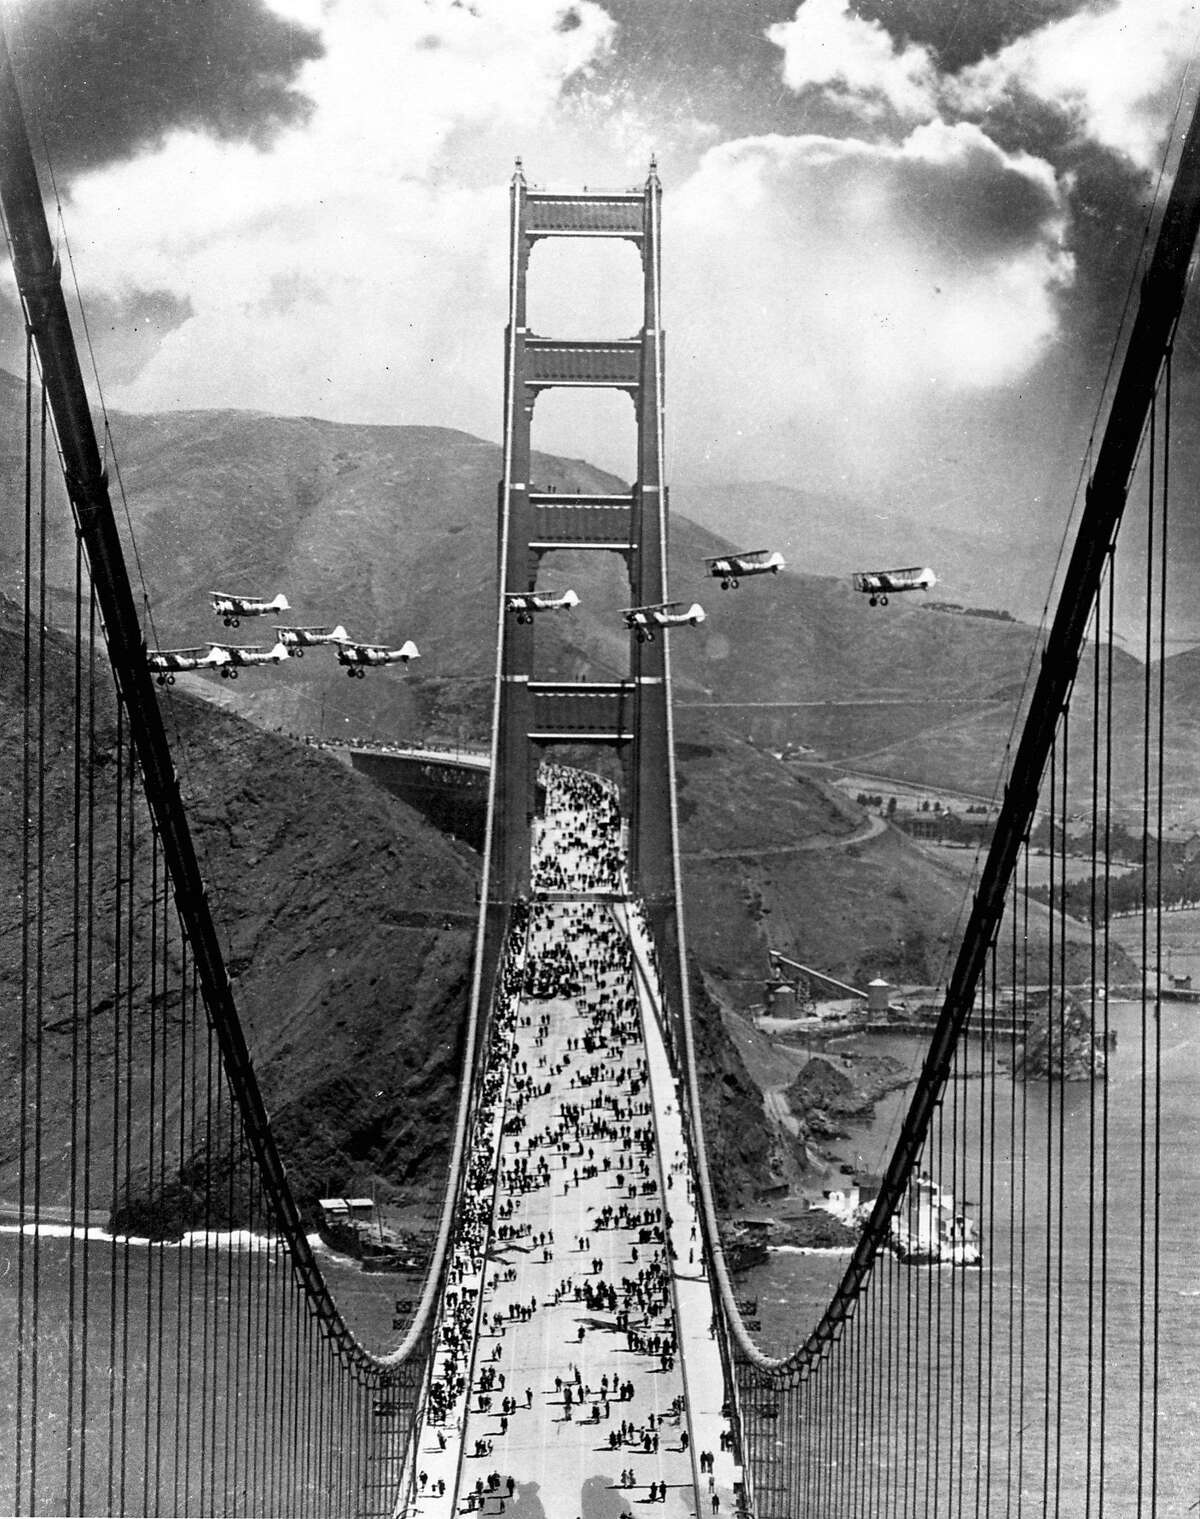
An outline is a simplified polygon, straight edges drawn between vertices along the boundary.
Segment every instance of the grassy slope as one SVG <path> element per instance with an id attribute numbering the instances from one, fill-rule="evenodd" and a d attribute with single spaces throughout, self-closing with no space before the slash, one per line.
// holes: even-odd
<path id="1" fill-rule="evenodd" d="M 473 861 L 410 811 L 326 756 L 280 739 L 176 694 L 167 712 L 185 799 L 251 1050 L 297 1193 L 304 1199 L 383 1178 L 400 1193 L 424 1194 L 439 1187 L 458 1072 L 474 912 Z M 67 1106 L 73 1011 L 70 966 L 64 953 L 72 915 L 72 744 L 67 649 L 55 647 L 47 664 L 52 697 L 47 734 L 45 977 L 45 1114 L 61 1114 Z M 19 646 L 9 616 L 0 627 L 0 767 L 8 778 L 0 827 L 0 945 L 0 984 L 5 1005 L 17 1006 L 20 994 L 18 888 L 22 714 Z M 97 791 L 95 892 L 102 905 L 112 901 L 115 740 L 111 703 L 102 670 L 93 773 Z M 95 946 L 93 1006 L 79 1010 L 92 1041 L 98 1088 L 93 1137 L 104 1150 L 109 1118 L 102 1097 L 117 1035 L 112 1006 L 114 947 L 102 939 Z M 14 1196 L 19 1074 L 16 1019 L 5 1020 L 0 1157 L 0 1196 Z M 140 1134 L 146 1094 L 150 987 L 141 971 L 134 982 L 132 1022 L 137 1060 L 133 1109 Z M 67 1158 L 62 1126 L 52 1124 L 54 1152 L 43 1180 L 47 1202 L 63 1200 Z M 146 947 L 145 887 L 137 887 L 138 963 Z M 147 836 L 140 806 L 134 857 L 142 857 Z"/>
<path id="2" fill-rule="evenodd" d="M 302 1206 L 323 1195 L 371 1190 L 426 1211 L 439 1202 L 458 1087 L 474 925 L 476 857 L 336 760 L 192 699 L 175 687 L 163 703 L 184 799 L 250 1049 L 279 1145 Z M 93 997 L 78 1004 L 72 987 L 74 706 L 69 645 L 53 636 L 47 653 L 48 720 L 33 772 L 44 767 L 44 994 L 42 1100 L 48 1150 L 41 1195 L 48 1206 L 67 1201 L 70 1127 L 57 1119 L 71 1104 L 71 1050 L 77 1039 L 90 1040 L 95 1077 L 91 1119 L 95 1210 L 105 1211 L 125 1193 L 124 1162 L 112 1173 L 110 1073 L 132 1037 L 132 1200 L 138 1225 L 149 1222 L 142 1202 L 151 1027 L 172 1073 L 178 1065 L 178 1004 L 150 1013 L 148 879 L 139 869 L 135 889 L 133 983 L 128 1016 L 114 1015 L 117 956 L 104 912 L 93 954 Z M 24 711 L 19 624 L 10 604 L 0 605 L 0 1002 L 14 1010 L 21 1003 L 20 830 Z M 756 1095 L 713 1010 L 700 1007 L 705 1082 L 722 1095 L 710 1115 L 720 1193 L 731 1202 L 766 1182 L 769 1139 Z M 90 769 L 96 792 L 94 892 L 101 909 L 111 908 L 114 892 L 116 733 L 106 670 L 96 680 L 97 728 Z M 21 1075 L 19 1018 L 6 1019 L 0 1049 L 0 1200 L 16 1196 Z M 187 1222 L 190 1155 L 171 1162 L 186 1173 L 167 1198 L 168 1223 Z M 133 857 L 149 861 L 147 824 L 139 797 Z M 181 1104 L 173 1091 L 166 1100 L 172 1130 Z"/>

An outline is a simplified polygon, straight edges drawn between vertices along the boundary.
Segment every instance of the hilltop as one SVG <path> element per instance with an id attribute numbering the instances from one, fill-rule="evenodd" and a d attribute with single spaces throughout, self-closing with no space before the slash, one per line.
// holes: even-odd
<path id="1" fill-rule="evenodd" d="M 414 637 L 423 656 L 406 679 L 394 673 L 351 686 L 331 660 L 310 657 L 269 678 L 240 681 L 235 698 L 257 721 L 293 731 L 362 732 L 389 738 L 436 730 L 480 736 L 487 724 L 494 640 L 495 504 L 501 461 L 499 446 L 442 428 L 361 426 L 229 411 L 112 416 L 112 428 L 153 627 L 159 645 L 176 648 L 224 634 L 206 602 L 210 589 L 288 594 L 296 623 L 344 623 L 354 637 L 397 642 Z M 1030 628 L 922 611 L 897 601 L 885 615 L 870 614 L 844 579 L 789 572 L 726 593 L 704 575 L 703 558 L 730 547 L 726 538 L 689 520 L 674 504 L 669 572 L 674 596 L 704 601 L 710 621 L 672 646 L 679 702 L 817 702 L 837 699 L 1001 697 L 1023 676 L 1034 638 Z M 544 558 L 541 583 L 576 588 L 582 603 L 573 615 L 544 619 L 538 624 L 539 666 L 551 678 L 611 678 L 627 669 L 627 641 L 618 612 L 630 599 L 621 566 L 611 555 L 552 553 Z M 532 483 L 561 491 L 627 489 L 628 484 L 581 461 L 534 454 Z M 49 545 L 49 580 L 68 585 L 74 544 L 68 527 L 56 527 Z M 0 418 L 17 437 L 15 383 L 0 375 Z M 0 562 L 10 590 L 21 536 L 9 534 L 14 555 Z M 272 638 L 270 627 L 248 625 L 238 632 L 242 642 Z M 15 455 L 0 455 L 0 485 L 20 464 Z M 0 512 L 18 510 L 20 493 L 8 490 Z M 740 523 L 735 501 L 729 509 L 729 533 Z"/>

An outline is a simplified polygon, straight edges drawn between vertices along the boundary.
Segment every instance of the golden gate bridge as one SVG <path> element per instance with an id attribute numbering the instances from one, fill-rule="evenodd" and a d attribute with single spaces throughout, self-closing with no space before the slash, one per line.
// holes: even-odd
<path id="1" fill-rule="evenodd" d="M 24 539 L 20 667 L 6 670 L 6 699 L 21 715 L 22 775 L 10 779 L 23 894 L 5 921 L 4 970 L 19 1129 L 2 1502 L 18 1513 L 498 1514 L 597 1519 L 660 1505 L 667 1515 L 798 1516 L 1185 1512 L 1200 1495 L 1193 1444 L 1198 1374 L 1170 1326 L 1185 1289 L 1165 1247 L 1180 1232 L 1162 1188 L 1177 1132 L 1160 987 L 1148 981 L 1121 1024 L 1134 1054 L 1133 1098 L 1119 1102 L 1102 1067 L 1116 1021 L 1107 913 L 1114 743 L 1135 724 L 1141 753 L 1143 964 L 1160 964 L 1167 699 L 1163 673 L 1172 458 L 1171 359 L 1200 218 L 1200 126 L 1188 130 L 1150 258 L 994 829 L 926 1056 L 870 1211 L 831 1297 L 776 1355 L 755 1342 L 726 1264 L 709 1165 L 685 940 L 671 702 L 671 642 L 688 628 L 629 638 L 627 674 L 602 683 L 541 677 L 534 616 L 513 616 L 513 600 L 536 592 L 543 555 L 565 549 L 618 556 L 634 608 L 668 604 L 660 185 L 655 167 L 637 190 L 553 193 L 513 179 L 492 738 L 478 928 L 446 1196 L 423 1287 L 386 1351 L 364 1344 L 338 1306 L 276 1144 L 192 836 L 98 444 L 8 52 L 0 60 L 0 200 L 25 322 Z M 525 294 L 533 245 L 554 238 L 626 239 L 641 253 L 644 323 L 633 339 L 558 342 L 528 330 Z M 540 492 L 531 481 L 530 425 L 538 395 L 554 387 L 621 390 L 631 398 L 637 425 L 637 479 L 625 496 Z M 1145 606 L 1142 696 L 1133 715 L 1112 671 L 1122 519 L 1136 509 L 1150 550 L 1135 562 Z M 966 1037 L 1036 985 L 1044 1008 L 1048 1070 L 1061 1076 L 1082 1025 L 1089 1080 L 1032 1089 L 1015 1078 L 1019 1039 Z M 912 1234 L 922 1188 L 971 1197 L 985 1230 L 982 1267 L 918 1264 Z M 59 470 L 76 532 L 73 626 L 52 629 L 45 566 Z M 1069 826 L 1086 815 L 1092 868 L 1085 949 L 1065 913 Z M 168 1200 L 192 1231 L 175 1251 L 134 1240 L 132 1198 Z M 1030 896 L 1027 846 L 1036 813 L 1051 819 L 1049 905 Z M 46 851 L 50 813 L 70 816 L 71 849 Z M 49 934 L 49 904 L 71 904 L 71 942 Z M 71 1092 L 68 1112 L 47 1111 L 51 1078 Z M 1114 1136 L 1133 1122 L 1135 1163 Z"/>

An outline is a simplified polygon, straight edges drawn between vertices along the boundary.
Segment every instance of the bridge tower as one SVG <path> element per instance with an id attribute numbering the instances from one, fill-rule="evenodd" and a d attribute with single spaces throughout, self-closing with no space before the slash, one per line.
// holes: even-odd
<path id="1" fill-rule="evenodd" d="M 535 621 L 520 622 L 504 608 L 504 593 L 536 590 L 541 555 L 556 548 L 619 553 L 627 567 L 631 606 L 667 601 L 667 493 L 663 477 L 663 333 L 661 321 L 660 234 L 661 187 L 653 160 L 644 187 L 627 191 L 556 192 L 528 187 L 518 162 L 511 189 L 510 300 L 506 347 L 503 475 L 499 493 L 500 630 L 496 709 L 496 783 L 491 829 L 491 902 L 507 906 L 529 891 L 530 848 L 537 768 L 542 748 L 557 743 L 612 744 L 621 756 L 629 821 L 631 882 L 654 916 L 673 914 L 676 899 L 668 633 L 641 643 L 630 633 L 629 677 L 614 681 L 540 682 L 535 667 Z M 525 320 L 529 257 L 536 240 L 550 237 L 629 239 L 639 248 L 643 271 L 643 322 L 638 336 L 608 340 L 555 340 L 531 333 Z M 629 493 L 607 495 L 538 491 L 531 482 L 531 419 L 540 392 L 555 386 L 618 389 L 630 395 L 635 409 L 637 476 Z"/>

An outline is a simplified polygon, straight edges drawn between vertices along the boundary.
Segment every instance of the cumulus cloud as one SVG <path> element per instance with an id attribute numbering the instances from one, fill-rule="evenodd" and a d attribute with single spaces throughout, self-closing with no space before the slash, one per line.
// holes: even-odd
<path id="1" fill-rule="evenodd" d="M 1200 9 L 1194 0 L 1117 0 L 1116 4 L 1099 8 L 1088 7 L 1029 33 L 955 77 L 951 96 L 962 111 L 984 112 L 1008 94 L 1022 93 L 1069 113 L 1080 134 L 1149 170 L 1156 167 L 1175 103 L 1179 83 L 1200 34 Z"/>
<path id="2" fill-rule="evenodd" d="M 898 45 L 880 23 L 859 18 L 849 8 L 848 0 L 805 0 L 793 20 L 770 26 L 766 36 L 783 51 L 783 80 L 793 91 L 818 86 L 832 98 L 853 101 L 866 114 L 878 114 L 887 106 L 902 117 L 926 119 L 936 111 L 937 70 L 929 50 L 916 44 Z"/>
<path id="3" fill-rule="evenodd" d="M 284 133 L 267 148 L 191 129 L 173 130 L 155 150 L 72 182 L 70 223 L 76 258 L 87 288 L 111 301 L 141 290 L 162 291 L 188 304 L 182 318 L 135 380 L 109 396 L 126 408 L 238 406 L 370 421 L 436 421 L 494 434 L 498 415 L 499 336 L 504 322 L 507 254 L 505 185 L 514 149 L 543 131 L 565 84 L 610 44 L 611 21 L 591 0 L 434 0 L 398 7 L 389 0 L 345 0 L 309 7 L 301 0 L 279 0 L 291 21 L 321 19 L 323 52 L 305 64 L 296 84 L 314 104 L 305 129 Z"/>
<path id="4" fill-rule="evenodd" d="M 896 456 L 895 443 L 954 395 L 1005 385 L 1025 374 L 1047 350 L 1058 330 L 1057 296 L 1072 278 L 1073 262 L 1061 244 L 1067 218 L 1063 190 L 1050 166 L 1025 154 L 1006 154 L 972 124 L 922 123 L 897 144 L 815 136 L 754 138 L 711 150 L 695 177 L 672 200 L 669 226 L 670 323 L 674 384 L 677 449 L 728 469 L 734 457 L 759 455 L 764 474 L 775 473 L 804 437 L 828 479 L 838 457 L 884 473 Z"/>
<path id="5" fill-rule="evenodd" d="M 864 123 L 892 115 L 909 123 L 935 119 L 982 119 L 1001 102 L 1021 97 L 1038 101 L 1069 117 L 1080 137 L 1122 155 L 1144 170 L 1156 167 L 1175 104 L 1178 85 L 1200 34 L 1200 7 L 1195 0 L 1119 0 L 1082 4 L 1075 12 L 1034 27 L 956 74 L 940 70 L 934 50 L 917 42 L 898 42 L 881 22 L 859 17 L 848 0 L 802 0 L 793 20 L 771 26 L 765 35 L 781 50 L 783 83 L 798 94 L 809 90 L 854 112 Z"/>
<path id="6" fill-rule="evenodd" d="M 636 71 L 613 75 L 622 42 L 609 6 L 597 0 L 213 0 L 259 20 L 243 40 L 269 94 L 240 134 L 226 128 L 226 100 L 204 74 L 168 121 L 140 107 L 92 167 L 71 177 L 68 222 L 80 277 L 101 318 L 101 356 L 110 402 L 133 409 L 235 406 L 358 421 L 437 423 L 496 437 L 500 425 L 501 347 L 507 291 L 507 180 L 519 151 L 538 182 L 630 184 L 657 147 L 667 185 L 665 285 L 674 458 L 740 475 L 885 477 L 960 404 L 990 416 L 1006 389 L 1027 385 L 1055 344 L 1073 275 L 1069 180 L 1042 159 L 988 139 L 986 112 L 1019 90 L 1064 104 L 1085 131 L 1128 153 L 1171 79 L 1171 41 L 1158 20 L 1183 15 L 1183 0 L 1126 0 L 1043 27 L 956 76 L 937 71 L 936 54 L 852 13 L 846 0 L 805 0 L 791 20 L 772 27 L 717 6 L 725 27 L 707 47 L 759 100 L 784 98 L 775 135 L 727 122 L 697 123 L 686 100 L 658 110 Z M 531 320 L 553 334 L 627 332 L 637 323 L 616 288 L 641 285 L 619 262 L 592 284 L 539 245 L 530 282 Z M 1118 46 L 1121 16 L 1148 48 L 1137 89 L 1070 84 L 1070 48 Z M 624 470 L 625 458 L 606 453 L 604 427 L 567 437 L 546 406 L 536 442 Z M 730 41 L 739 26 L 749 40 L 739 55 Z M 657 55 L 643 67 L 667 78 Z"/>

